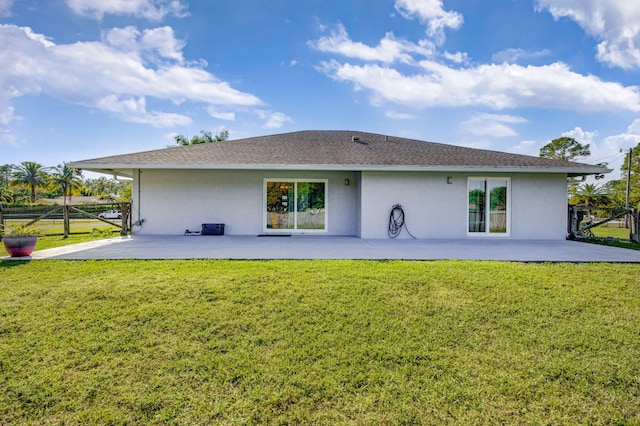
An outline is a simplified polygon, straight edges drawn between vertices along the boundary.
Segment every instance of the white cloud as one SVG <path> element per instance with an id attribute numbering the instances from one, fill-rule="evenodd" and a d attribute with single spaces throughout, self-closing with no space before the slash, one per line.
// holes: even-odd
<path id="1" fill-rule="evenodd" d="M 469 119 L 461 123 L 461 128 L 465 131 L 477 136 L 490 136 L 495 138 L 515 136 L 518 134 L 507 124 L 517 124 L 526 122 L 527 120 L 522 117 L 500 114 L 495 114 L 479 113 L 481 114 L 476 114 Z"/>
<path id="2" fill-rule="evenodd" d="M 159 59 L 169 59 L 182 63 L 183 59 L 182 50 L 185 44 L 183 41 L 176 39 L 173 29 L 168 26 L 140 31 L 136 27 L 130 26 L 123 28 L 114 28 L 107 31 L 103 32 L 103 39 L 104 43 L 122 52 L 133 52 L 140 55 L 146 55 L 144 57 L 156 63 Z"/>
<path id="3" fill-rule="evenodd" d="M 590 145 L 594 143 L 597 136 L 598 136 L 598 132 L 596 131 L 591 132 L 583 130 L 580 126 L 573 129 L 573 130 L 561 133 L 561 136 L 565 137 L 569 137 L 574 139 L 583 145 L 590 144 Z"/>
<path id="4" fill-rule="evenodd" d="M 543 66 L 522 66 L 513 64 L 487 65 L 455 69 L 433 61 L 421 61 L 422 72 L 411 75 L 403 74 L 394 68 L 369 64 L 361 66 L 331 60 L 322 62 L 318 69 L 334 80 L 353 83 L 356 90 L 368 90 L 372 92 L 372 98 L 378 105 L 381 100 L 419 108 L 439 106 L 482 106 L 497 110 L 520 107 L 536 107 L 588 111 L 602 111 L 617 110 L 640 111 L 640 90 L 636 86 L 625 87 L 617 83 L 605 82 L 592 75 L 586 76 L 573 72 L 565 64 L 559 63 Z"/>
<path id="5" fill-rule="evenodd" d="M 4 108 L 0 109 L 0 125 L 5 125 L 5 126 L 14 121 L 15 117 L 14 116 L 15 108 L 10 106 L 5 106 Z"/>
<path id="6" fill-rule="evenodd" d="M 8 129 L 4 128 L 17 119 L 15 115 L 15 108 L 11 104 L 12 98 L 20 96 L 20 92 L 15 87 L 9 86 L 0 87 L 0 145 L 14 145 L 16 141 L 15 135 L 11 134 Z M 0 55 L 0 60 L 4 60 L 7 55 Z M 2 82 L 1 77 L 0 82 Z"/>
<path id="7" fill-rule="evenodd" d="M 293 121 L 290 117 L 282 113 L 278 112 L 259 110 L 255 111 L 261 119 L 266 120 L 265 125 L 264 123 L 263 128 L 268 129 L 276 129 L 281 127 L 288 123 L 292 123 Z"/>
<path id="8" fill-rule="evenodd" d="M 523 155 L 538 156 L 539 152 L 538 142 L 530 140 L 523 140 L 517 145 L 507 151 L 510 152 L 519 154 Z"/>
<path id="9" fill-rule="evenodd" d="M 537 6 L 539 10 L 545 9 L 549 11 L 555 19 L 566 17 L 571 19 L 578 23 L 586 32 L 600 41 L 597 50 L 597 56 L 600 61 L 627 69 L 640 68 L 640 3 L 636 0 L 619 0 L 613 1 L 591 0 L 537 0 Z"/>
<path id="10" fill-rule="evenodd" d="M 639 136 L 638 139 L 638 143 L 640 143 L 640 118 L 635 120 L 634 121 L 628 128 L 628 132 L 636 135 Z"/>
<path id="11" fill-rule="evenodd" d="M 315 41 L 308 42 L 309 45 L 320 51 L 338 54 L 346 57 L 359 59 L 369 61 L 378 61 L 386 63 L 390 63 L 394 62 L 413 63 L 414 61 L 412 54 L 418 54 L 424 56 L 431 56 L 434 51 L 434 46 L 426 41 L 416 44 L 403 40 L 396 39 L 392 33 L 387 33 L 377 46 L 371 47 L 359 42 L 355 42 L 350 39 L 347 32 L 342 24 L 338 24 L 331 32 L 329 36 L 321 38 Z"/>
<path id="12" fill-rule="evenodd" d="M 397 120 L 411 120 L 416 118 L 416 116 L 412 114 L 406 113 L 402 113 L 390 110 L 389 110 L 385 112 L 386 117 Z"/>
<path id="13" fill-rule="evenodd" d="M 443 55 L 445 59 L 457 64 L 466 64 L 470 62 L 468 56 L 469 55 L 465 52 L 458 52 L 454 53 L 446 52 Z"/>
<path id="14" fill-rule="evenodd" d="M 235 121 L 236 117 L 235 113 L 233 112 L 224 112 L 220 111 L 214 107 L 210 106 L 206 108 L 207 113 L 211 116 L 211 117 L 223 120 L 231 121 Z"/>
<path id="15" fill-rule="evenodd" d="M 102 39 L 104 43 L 122 51 L 133 51 L 137 50 L 138 40 L 141 32 L 134 26 L 129 26 L 122 28 L 114 28 L 102 32 Z"/>
<path id="16" fill-rule="evenodd" d="M 452 107 L 469 106 L 489 107 L 495 110 L 523 107 L 554 108 L 583 111 L 640 111 L 640 89 L 636 86 L 626 86 L 613 82 L 606 82 L 593 75 L 585 75 L 574 72 L 564 63 L 558 62 L 542 66 L 522 65 L 513 62 L 549 55 L 549 50 L 527 51 L 520 49 L 509 49 L 495 53 L 493 60 L 500 63 L 473 65 L 465 52 L 439 54 L 435 43 L 422 39 L 418 44 L 396 38 L 389 32 L 375 47 L 351 40 L 345 28 L 339 24 L 330 35 L 308 43 L 318 50 L 365 62 L 365 64 L 355 64 L 334 59 L 321 62 L 317 69 L 334 80 L 353 83 L 355 91 L 369 91 L 371 105 L 382 106 L 387 102 L 420 108 L 448 106 Z M 462 17 L 457 13 L 444 11 L 441 0 L 396 0 L 396 7 L 406 19 L 415 16 L 437 28 L 456 28 L 462 25 Z M 402 70 L 393 64 L 400 62 L 411 66 Z M 548 2 L 562 0 L 538 0 Z"/>
<path id="17" fill-rule="evenodd" d="M 629 125 L 626 132 L 621 134 L 606 137 L 604 140 L 605 145 L 610 152 L 628 151 L 629 148 L 635 148 L 640 141 L 640 119 L 636 119 L 631 125 Z"/>
<path id="18" fill-rule="evenodd" d="M 4 17 L 8 17 L 11 16 L 11 10 L 13 3 L 14 0 L 0 0 L 0 18 Z"/>
<path id="19" fill-rule="evenodd" d="M 98 20 L 102 20 L 105 14 L 124 15 L 129 15 L 154 21 L 159 21 L 169 14 L 179 17 L 186 17 L 186 6 L 179 0 L 66 0 L 67 4 L 72 11 L 79 15 L 92 17 Z"/>
<path id="20" fill-rule="evenodd" d="M 463 18 L 461 14 L 454 12 L 444 10 L 442 0 L 397 0 L 395 4 L 395 9 L 404 17 L 408 19 L 417 16 L 421 22 L 427 25 L 427 34 L 435 40 L 439 45 L 444 41 L 444 28 L 458 29 L 463 23 Z"/>
<path id="21" fill-rule="evenodd" d="M 16 146 L 18 145 L 17 141 L 17 137 L 13 134 L 9 133 L 4 129 L 0 128 L 0 146 L 4 145 L 7 146 Z"/>
<path id="22" fill-rule="evenodd" d="M 326 31 L 327 30 L 327 26 L 322 23 L 319 19 L 318 17 L 314 17 L 314 25 L 316 30 L 322 33 Z"/>
<path id="23" fill-rule="evenodd" d="M 493 54 L 491 59 L 493 63 L 516 63 L 521 60 L 534 59 L 550 55 L 550 51 L 546 49 L 539 51 L 531 52 L 524 49 L 518 48 L 511 48 L 501 51 L 497 52 Z"/>
<path id="24" fill-rule="evenodd" d="M 172 30 L 166 27 L 142 31 L 130 27 L 108 31 L 101 42 L 79 42 L 71 44 L 55 44 L 42 35 L 33 33 L 31 29 L 9 25 L 0 25 L 0 63 L 11 65 L 0 67 L 0 79 L 2 86 L 0 93 L 0 116 L 9 122 L 13 113 L 11 99 L 30 94 L 35 95 L 43 93 L 61 100 L 106 111 L 128 121 L 148 123 L 155 126 L 181 125 L 189 121 L 188 117 L 161 111 L 147 112 L 146 107 L 147 98 L 171 102 L 175 105 L 185 101 L 201 102 L 210 105 L 223 105 L 227 108 L 261 105 L 262 101 L 253 95 L 236 90 L 200 67 L 182 64 L 181 43 L 174 38 Z"/>
<path id="25" fill-rule="evenodd" d="M 164 128 L 189 125 L 193 122 L 188 116 L 172 113 L 166 113 L 157 111 L 147 112 L 146 105 L 146 99 L 142 96 L 136 98 L 129 96 L 121 98 L 115 95 L 109 95 L 97 100 L 95 107 L 113 114 L 126 121 L 135 123 L 148 124 L 152 125 L 153 127 Z"/>
<path id="26" fill-rule="evenodd" d="M 159 28 L 148 29 L 143 32 L 140 41 L 140 43 L 144 50 L 155 50 L 161 57 L 175 60 L 179 62 L 183 60 L 182 52 L 181 52 L 185 45 L 183 41 L 176 39 L 172 28 L 167 26 Z"/>

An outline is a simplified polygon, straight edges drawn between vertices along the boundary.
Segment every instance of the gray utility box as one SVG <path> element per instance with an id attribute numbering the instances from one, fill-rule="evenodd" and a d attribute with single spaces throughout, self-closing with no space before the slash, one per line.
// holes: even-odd
<path id="1" fill-rule="evenodd" d="M 224 232 L 225 224 L 217 223 L 203 223 L 202 226 L 201 235 L 224 235 Z"/>

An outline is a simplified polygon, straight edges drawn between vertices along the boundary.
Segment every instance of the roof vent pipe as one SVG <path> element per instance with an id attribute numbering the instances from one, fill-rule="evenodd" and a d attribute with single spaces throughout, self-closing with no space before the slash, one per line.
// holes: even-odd
<path id="1" fill-rule="evenodd" d="M 388 137 L 386 134 L 384 140 L 386 142 L 388 142 Z"/>
<path id="2" fill-rule="evenodd" d="M 361 139 L 357 136 L 352 136 L 352 142 L 356 142 L 360 140 Z"/>

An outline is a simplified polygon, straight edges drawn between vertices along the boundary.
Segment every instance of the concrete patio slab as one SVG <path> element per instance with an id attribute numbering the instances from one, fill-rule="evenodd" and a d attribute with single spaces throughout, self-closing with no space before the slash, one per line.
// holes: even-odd
<path id="1" fill-rule="evenodd" d="M 452 259 L 465 260 L 489 260 L 535 262 L 622 262 L 640 263 L 640 251 L 604 246 L 573 241 L 553 240 L 463 239 L 459 240 L 363 239 L 355 237 L 314 236 L 270 237 L 241 236 L 145 236 L 137 235 L 78 244 L 33 252 L 31 259 L 190 259 L 389 259 L 424 260 Z"/>

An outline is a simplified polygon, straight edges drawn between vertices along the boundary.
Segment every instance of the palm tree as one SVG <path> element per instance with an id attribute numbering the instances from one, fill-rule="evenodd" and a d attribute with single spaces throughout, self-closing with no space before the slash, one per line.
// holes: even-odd
<path id="1" fill-rule="evenodd" d="M 3 203 L 12 203 L 14 200 L 14 195 L 12 191 L 4 188 L 0 187 L 0 204 Z"/>
<path id="2" fill-rule="evenodd" d="M 82 182 L 80 177 L 78 171 L 67 166 L 64 162 L 63 165 L 54 166 L 54 172 L 50 178 L 50 183 L 55 186 L 61 188 L 63 192 L 64 202 L 66 205 L 66 197 L 68 196 L 70 202 L 73 191 L 82 188 Z"/>
<path id="3" fill-rule="evenodd" d="M 30 199 L 33 204 L 36 200 L 36 188 L 39 187 L 45 186 L 48 180 L 47 168 L 35 162 L 26 161 L 20 163 L 20 165 L 16 167 L 13 173 L 13 182 L 16 184 L 25 186 L 30 189 Z"/>
<path id="4" fill-rule="evenodd" d="M 599 187 L 597 184 L 585 184 L 578 187 L 574 194 L 572 201 L 574 204 L 595 207 L 601 206 L 609 202 L 610 195 L 607 189 L 603 187 Z"/>

